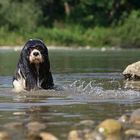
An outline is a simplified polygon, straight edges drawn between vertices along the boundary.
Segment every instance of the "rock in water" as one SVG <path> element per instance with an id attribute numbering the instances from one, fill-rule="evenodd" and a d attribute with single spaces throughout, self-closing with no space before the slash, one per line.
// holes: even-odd
<path id="1" fill-rule="evenodd" d="M 125 135 L 138 137 L 139 139 L 140 135 L 140 130 L 133 129 L 129 129 L 125 131 Z"/>
<path id="2" fill-rule="evenodd" d="M 10 137 L 10 135 L 5 131 L 0 131 L 0 140 L 11 140 Z"/>
<path id="3" fill-rule="evenodd" d="M 120 122 L 116 120 L 112 119 L 107 119 L 105 120 L 99 124 L 99 127 L 98 125 L 97 130 L 102 134 L 107 135 L 115 133 L 119 133 L 120 132 L 122 127 Z"/>
<path id="4" fill-rule="evenodd" d="M 68 140 L 83 140 L 83 135 L 82 131 L 78 130 L 74 130 L 70 131 L 68 136 Z"/>
<path id="5" fill-rule="evenodd" d="M 47 132 L 42 132 L 41 131 L 40 136 L 42 139 L 43 140 L 57 140 L 59 139 L 52 134 Z"/>
<path id="6" fill-rule="evenodd" d="M 131 123 L 140 125 L 140 108 L 138 109 L 137 109 L 132 113 L 130 117 L 130 121 Z"/>
<path id="7" fill-rule="evenodd" d="M 46 126 L 44 123 L 43 123 L 35 121 L 36 122 L 31 122 L 26 125 L 28 126 L 26 126 L 29 132 L 39 132 L 47 127 Z"/>
<path id="8" fill-rule="evenodd" d="M 140 80 L 140 61 L 133 63 L 127 66 L 125 70 L 124 69 L 123 74 L 125 78 L 125 79 L 130 80 Z"/>

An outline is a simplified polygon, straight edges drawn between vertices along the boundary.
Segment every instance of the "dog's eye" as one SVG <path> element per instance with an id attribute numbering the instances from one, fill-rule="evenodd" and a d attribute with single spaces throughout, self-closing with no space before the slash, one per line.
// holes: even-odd
<path id="1" fill-rule="evenodd" d="M 28 48 L 28 53 L 31 53 L 33 49 L 32 48 Z"/>
<path id="2" fill-rule="evenodd" d="M 40 46 L 36 46 L 35 48 L 40 51 L 43 51 L 43 48 Z"/>

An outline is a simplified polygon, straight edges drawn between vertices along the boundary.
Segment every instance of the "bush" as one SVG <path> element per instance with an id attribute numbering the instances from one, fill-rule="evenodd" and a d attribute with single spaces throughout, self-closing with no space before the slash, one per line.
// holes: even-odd
<path id="1" fill-rule="evenodd" d="M 28 39 L 33 38 L 39 38 L 45 41 L 48 45 L 63 46 L 70 46 L 75 47 L 79 46 L 86 47 L 84 46 L 97 47 L 110 47 L 114 46 L 119 47 L 128 48 L 140 47 L 140 20 L 140 16 L 139 11 L 133 11 L 128 18 L 124 19 L 124 22 L 118 25 L 119 26 L 105 27 L 101 27 L 97 26 L 94 28 L 86 28 L 82 26 L 78 25 L 67 25 L 65 24 L 60 26 L 56 26 L 52 28 L 48 28 L 42 27 L 37 28 L 36 31 L 32 32 L 24 32 L 24 30 L 20 30 L 17 32 L 12 32 L 8 30 L 8 27 L 1 27 L 0 30 L 0 37 L 1 35 L 0 41 L 0 45 L 20 45 L 25 43 Z"/>
<path id="2" fill-rule="evenodd" d="M 6 2 L 4 1 L 0 1 L 0 16 L 1 20 L 0 21 L 0 25 L 1 27 L 5 27 L 5 26 L 11 31 L 18 31 L 20 30 L 26 32 L 32 31 L 37 28 L 37 27 L 39 24 L 39 22 L 41 19 L 42 14 L 39 8 L 34 3 L 28 2 L 29 1 L 23 3 L 19 2 L 11 1 L 10 3 L 9 0 L 6 0 Z"/>
<path id="3" fill-rule="evenodd" d="M 114 43 L 116 43 L 121 47 L 129 48 L 131 47 L 136 48 L 140 47 L 140 11 L 133 11 L 129 16 L 124 22 L 123 24 L 116 28 L 115 29 L 114 35 L 117 39 L 118 38 L 117 42 Z"/>

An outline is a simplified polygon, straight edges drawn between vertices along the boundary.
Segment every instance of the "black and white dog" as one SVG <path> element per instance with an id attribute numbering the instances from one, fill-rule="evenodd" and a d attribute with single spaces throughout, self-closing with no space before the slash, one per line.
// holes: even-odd
<path id="1" fill-rule="evenodd" d="M 54 85 L 52 75 L 50 69 L 50 65 L 48 53 L 48 50 L 44 43 L 41 40 L 37 39 L 29 39 L 31 40 L 27 41 L 21 52 L 18 64 L 17 65 L 16 71 L 15 75 L 13 79 L 13 84 L 15 91 L 19 92 L 24 90 L 28 90 L 28 91 L 41 88 L 44 89 L 53 89 Z"/>

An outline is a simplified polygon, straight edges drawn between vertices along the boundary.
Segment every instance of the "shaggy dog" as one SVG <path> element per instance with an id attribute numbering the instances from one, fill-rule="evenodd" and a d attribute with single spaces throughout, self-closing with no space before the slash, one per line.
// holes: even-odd
<path id="1" fill-rule="evenodd" d="M 13 79 L 13 84 L 15 91 L 19 92 L 24 90 L 28 90 L 28 91 L 41 88 L 44 89 L 53 89 L 54 86 L 53 81 L 52 75 L 50 69 L 50 65 L 48 53 L 48 50 L 44 43 L 41 40 L 37 39 L 30 39 L 25 45 L 22 50 L 20 56 L 17 66 L 15 75 Z"/>

